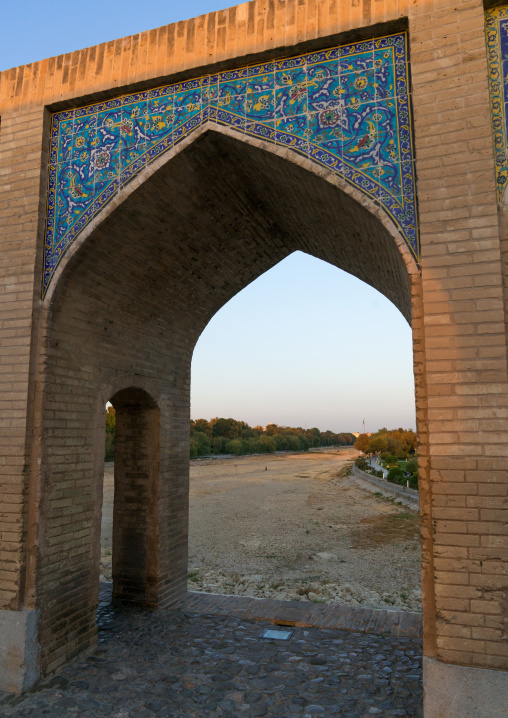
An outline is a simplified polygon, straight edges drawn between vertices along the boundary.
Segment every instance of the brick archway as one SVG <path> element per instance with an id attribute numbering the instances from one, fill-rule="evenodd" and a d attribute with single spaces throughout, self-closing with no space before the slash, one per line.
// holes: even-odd
<path id="1" fill-rule="evenodd" d="M 327 0 L 271 3 L 255 0 L 235 8 L 0 73 L 1 152 L 1 363 L 0 484 L 3 498 L 0 534 L 0 689 L 25 691 L 42 671 L 53 671 L 95 641 L 94 598 L 87 522 L 93 515 L 93 457 L 100 387 L 152 386 L 161 416 L 160 507 L 168 528 L 159 535 L 159 603 L 166 606 L 180 597 L 186 572 L 186 497 L 189 371 L 192 348 L 206 322 L 233 293 L 295 249 L 302 249 L 363 278 L 388 296 L 412 322 L 422 485 L 424 565 L 426 715 L 496 716 L 495 692 L 508 697 L 508 654 L 506 646 L 506 538 L 508 373 L 506 332 L 506 222 L 496 203 L 496 171 L 506 165 L 492 141 L 491 126 L 506 139 L 506 129 L 488 103 L 488 59 L 498 52 L 485 49 L 485 11 L 481 2 L 446 8 L 435 2 L 342 4 Z M 309 148 L 296 130 L 276 124 L 286 116 L 264 117 L 264 132 L 275 149 L 257 147 L 261 133 L 247 128 L 253 112 L 270 110 L 270 101 L 244 102 L 239 114 L 242 132 L 256 141 L 240 141 L 232 119 L 210 113 L 209 97 L 196 108 L 174 86 L 228 72 L 280 61 L 352 43 L 381 39 L 392 33 L 405 33 L 410 55 L 389 62 L 397 91 L 383 95 L 402 111 L 413 107 L 414 124 L 399 122 L 401 143 L 390 158 L 401 188 L 409 174 L 417 177 L 419 220 L 415 211 L 415 194 L 386 196 L 379 176 L 390 153 L 391 126 L 373 112 L 357 67 L 344 67 L 347 83 L 331 82 L 332 115 L 316 120 L 316 105 L 305 109 L 317 148 Z M 55 113 L 78 111 L 93 102 L 123 108 L 121 98 L 172 85 L 186 116 L 165 139 L 175 146 L 187 119 L 201 131 L 175 156 L 149 176 L 128 172 L 147 148 L 130 141 L 128 162 L 122 163 L 117 135 L 108 139 L 109 160 L 93 155 L 93 192 L 75 177 L 75 167 L 92 159 L 94 137 L 85 129 L 69 157 L 59 156 L 51 122 Z M 60 219 L 78 232 L 68 236 L 66 230 L 48 245 L 53 178 L 65 182 Z M 371 124 L 353 142 L 345 120 L 363 104 Z M 404 257 L 396 237 L 401 228 L 421 267 L 421 276 Z M 370 204 L 327 176 L 335 162 L 336 177 L 366 190 Z M 95 188 L 111 191 L 109 209 L 93 227 L 94 215 L 105 207 Z M 297 164 L 287 154 L 287 135 L 301 150 Z M 377 144 L 385 152 L 369 165 L 365 157 Z M 323 160 L 317 175 L 305 163 L 311 156 Z M 377 84 L 374 58 L 362 70 Z M 128 197 L 119 194 L 128 181 L 138 184 Z M 472 694 L 481 695 L 480 709 L 470 708 Z M 76 536 L 69 537 L 69 520 L 77 519 Z M 117 120 L 108 116 L 107 130 L 117 131 Z M 402 153 L 413 142 L 411 164 Z M 86 158 L 75 152 L 90 141 Z M 412 82 L 397 84 L 403 73 Z M 287 102 L 302 100 L 299 91 Z M 342 89 L 350 99 L 340 104 Z"/>
<path id="2" fill-rule="evenodd" d="M 41 609 L 40 632 L 43 672 L 50 672 L 95 640 L 94 614 L 97 601 L 97 565 L 91 561 L 87 534 L 67 552 L 68 536 L 86 525 L 95 510 L 88 497 L 101 475 L 102 424 L 97 431 L 97 406 L 104 403 L 103 388 L 127 381 L 150 380 L 158 397 L 160 461 L 155 468 L 158 500 L 152 510 L 157 538 L 151 580 L 138 591 L 150 591 L 149 605 L 168 606 L 178 601 L 186 590 L 189 384 L 191 357 L 196 341 L 211 317 L 238 291 L 297 248 L 359 276 L 387 295 L 414 325 L 416 362 L 419 356 L 420 273 L 396 230 L 375 205 L 328 174 L 315 173 L 313 164 L 257 140 L 243 141 L 242 135 L 226 130 L 217 131 L 204 127 L 188 143 L 109 207 L 63 262 L 44 303 L 44 345 L 57 347 L 55 352 L 41 348 L 44 380 L 40 385 L 43 424 L 55 428 L 41 437 L 42 457 L 39 481 L 44 498 L 37 541 L 44 548 L 28 581 L 35 591 L 34 607 Z M 73 494 L 73 504 L 58 539 L 46 540 L 55 521 L 59 521 L 62 486 L 78 480 L 82 490 Z M 79 593 L 82 599 L 63 621 L 56 623 L 66 604 Z M 424 601 L 430 617 L 434 614 L 432 584 L 428 581 Z M 128 388 L 111 399 L 114 406 L 130 393 Z M 425 472 L 426 447 L 419 447 Z M 68 418 L 80 408 L 72 427 Z M 58 556 L 59 569 L 51 570 Z"/>

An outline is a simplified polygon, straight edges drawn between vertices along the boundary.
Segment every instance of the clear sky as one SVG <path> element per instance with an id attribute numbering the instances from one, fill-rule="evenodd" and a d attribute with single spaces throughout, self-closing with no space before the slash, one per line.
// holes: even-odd
<path id="1" fill-rule="evenodd" d="M 331 265 L 301 253 L 295 253 L 254 282 L 226 305 L 211 321 L 199 341 L 194 354 L 192 380 L 192 417 L 232 416 L 254 425 L 272 422 L 339 431 L 360 431 L 363 418 L 368 432 L 382 427 L 415 427 L 411 332 L 400 312 L 377 291 Z M 25 2 L 2 4 L 2 39 L 0 43 L 0 70 L 93 45 L 229 6 L 234 0 L 153 0 L 148 3 L 130 0 L 88 0 L 83 4 L 53 0 L 50 4 L 29 0 Z"/>

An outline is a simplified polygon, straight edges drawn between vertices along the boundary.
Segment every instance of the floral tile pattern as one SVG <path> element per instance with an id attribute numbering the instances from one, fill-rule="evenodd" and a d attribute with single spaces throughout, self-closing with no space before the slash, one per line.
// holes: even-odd
<path id="1" fill-rule="evenodd" d="M 485 11 L 485 26 L 488 61 L 490 101 L 494 150 L 496 186 L 498 203 L 502 201 L 508 182 L 507 130 L 506 117 L 508 106 L 508 6 L 502 6 Z"/>
<path id="2" fill-rule="evenodd" d="M 205 122 L 222 124 L 243 133 L 288 148 L 327 168 L 378 203 L 395 223 L 415 258 L 419 259 L 419 246 L 406 33 L 388 36 L 207 76 L 130 95 L 76 109 L 54 113 L 52 118 L 43 292 L 44 296 L 62 256 L 84 228 L 119 191 L 148 165 L 177 144 Z M 498 152 L 503 153 L 503 177 L 508 177 L 506 154 L 506 129 Z M 508 36 L 504 30 L 502 47 L 508 62 Z M 499 37 L 499 19 L 496 15 L 496 32 Z M 498 75 L 503 72 L 498 60 Z M 504 103 L 501 114 L 504 123 Z"/>

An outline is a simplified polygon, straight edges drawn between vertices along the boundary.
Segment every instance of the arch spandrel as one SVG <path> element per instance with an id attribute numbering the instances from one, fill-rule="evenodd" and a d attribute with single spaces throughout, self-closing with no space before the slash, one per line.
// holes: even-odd
<path id="1" fill-rule="evenodd" d="M 197 130 L 210 122 L 230 128 L 242 134 L 291 151 L 334 174 L 382 209 L 397 229 L 413 257 L 418 261 L 419 249 L 411 111 L 409 97 L 409 71 L 406 32 L 212 75 L 123 96 L 85 107 L 55 113 L 52 118 L 49 189 L 46 228 L 43 291 L 45 295 L 60 261 L 82 232 L 129 183 Z"/>

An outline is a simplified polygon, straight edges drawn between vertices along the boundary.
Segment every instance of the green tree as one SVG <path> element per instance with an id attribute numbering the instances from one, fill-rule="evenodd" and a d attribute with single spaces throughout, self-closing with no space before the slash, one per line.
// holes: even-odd
<path id="1" fill-rule="evenodd" d="M 191 428 L 194 423 L 194 429 L 201 432 L 205 433 L 208 437 L 212 438 L 212 428 L 209 422 L 205 419 L 199 419 L 191 423 Z"/>
<path id="2" fill-rule="evenodd" d="M 245 453 L 244 450 L 244 442 L 240 439 L 234 439 L 228 441 L 226 445 L 226 453 L 238 455 Z"/>
<path id="3" fill-rule="evenodd" d="M 290 435 L 286 438 L 288 438 L 289 450 L 298 451 L 300 451 L 302 447 L 298 436 L 294 435 Z"/>
<path id="4" fill-rule="evenodd" d="M 198 453 L 198 444 L 194 439 L 190 439 L 190 458 L 197 458 L 199 454 Z"/>
<path id="5" fill-rule="evenodd" d="M 276 445 L 275 441 L 272 436 L 262 435 L 258 440 L 260 451 L 264 453 L 267 452 L 274 452 L 276 449 Z"/>
<path id="6" fill-rule="evenodd" d="M 205 433 L 201 431 L 194 431 L 191 436 L 191 440 L 193 440 L 197 445 L 198 456 L 206 455 L 211 453 L 211 444 L 209 436 Z"/>
<path id="7" fill-rule="evenodd" d="M 230 418 L 216 417 L 208 421 L 204 418 L 190 421 L 191 456 L 196 457 L 212 452 L 216 454 L 240 452 L 239 444 L 233 444 L 233 452 L 228 447 L 229 442 L 239 440 L 242 447 L 241 453 L 272 452 L 276 450 L 307 450 L 312 446 L 351 445 L 354 441 L 354 435 L 347 433 L 337 434 L 329 430 L 322 432 L 316 428 L 305 430 L 301 427 L 281 427 L 274 423 L 267 424 L 266 430 L 259 426 L 251 427 L 245 422 Z"/>
<path id="8" fill-rule="evenodd" d="M 219 436 L 229 439 L 240 438 L 242 429 L 237 421 L 231 418 L 226 419 L 224 418 L 216 418 L 209 421 L 212 428 L 212 434 L 214 437 Z"/>
<path id="9" fill-rule="evenodd" d="M 217 454 L 226 453 L 226 445 L 228 440 L 223 437 L 214 437 L 212 441 L 212 449 L 213 453 Z"/>
<path id="10" fill-rule="evenodd" d="M 116 413 L 113 406 L 108 406 L 106 412 L 105 441 L 105 461 L 113 461 L 115 453 L 116 429 Z"/>

